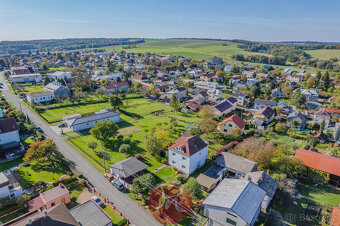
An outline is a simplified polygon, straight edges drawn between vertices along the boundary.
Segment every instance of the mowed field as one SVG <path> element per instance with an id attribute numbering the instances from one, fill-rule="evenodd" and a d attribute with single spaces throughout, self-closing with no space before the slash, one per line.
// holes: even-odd
<path id="1" fill-rule="evenodd" d="M 123 49 L 127 52 L 144 53 L 148 52 L 163 55 L 171 54 L 175 56 L 182 56 L 190 58 L 201 59 L 205 59 L 210 58 L 216 56 L 231 61 L 231 56 L 236 54 L 253 55 L 266 55 L 266 54 L 244 51 L 242 49 L 238 48 L 236 43 L 225 41 L 202 40 L 190 39 L 157 39 L 153 40 L 146 40 L 146 42 L 142 44 L 138 44 L 137 48 Z M 123 50 L 121 46 L 116 46 L 112 47 L 103 48 L 107 51 L 119 50 Z M 225 46 L 222 44 L 226 44 Z"/>
<path id="2" fill-rule="evenodd" d="M 305 51 L 313 57 L 322 60 L 328 60 L 332 58 L 336 58 L 340 59 L 340 49 L 322 49 L 318 50 L 313 50 Z"/>

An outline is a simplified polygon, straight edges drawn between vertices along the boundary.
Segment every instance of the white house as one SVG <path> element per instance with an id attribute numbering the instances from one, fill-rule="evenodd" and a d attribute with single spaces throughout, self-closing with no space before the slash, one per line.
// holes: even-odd
<path id="1" fill-rule="evenodd" d="M 0 145 L 4 146 L 3 145 L 15 142 L 18 143 L 20 142 L 19 131 L 19 129 L 15 119 L 13 118 L 2 118 L 4 119 L 0 119 Z"/>
<path id="2" fill-rule="evenodd" d="M 8 171 L 6 172 L 0 172 L 0 199 L 8 197 L 12 198 L 16 198 L 23 194 L 24 192 L 22 188 L 18 182 L 12 174 Z"/>
<path id="3" fill-rule="evenodd" d="M 57 71 L 49 75 L 54 79 L 64 79 L 71 78 L 71 74 L 69 72 Z"/>
<path id="4" fill-rule="evenodd" d="M 117 76 L 118 77 L 122 78 L 123 74 L 123 72 L 117 72 L 115 73 L 103 75 L 93 75 L 92 78 L 93 80 L 98 81 L 105 78 L 108 80 L 116 80 Z"/>
<path id="5" fill-rule="evenodd" d="M 198 168 L 202 167 L 205 163 L 205 162 L 208 157 L 208 151 L 209 143 L 201 138 L 197 135 L 195 136 L 187 137 L 183 136 L 176 140 L 176 141 L 173 145 L 169 147 L 168 152 L 168 161 L 169 165 L 174 166 L 179 170 L 185 173 L 190 175 L 192 173 Z"/>
<path id="6" fill-rule="evenodd" d="M 93 115 L 82 117 L 76 117 L 72 118 L 66 122 L 69 128 L 73 131 L 79 131 L 92 128 L 99 122 L 102 121 L 112 121 L 116 123 L 120 122 L 121 121 L 120 116 L 120 114 L 110 109 L 105 109 L 97 112 Z"/>
<path id="7" fill-rule="evenodd" d="M 22 74 L 16 75 L 14 74 L 9 76 L 9 80 L 15 83 L 37 83 L 41 81 L 42 80 L 42 76 L 39 74 Z"/>
<path id="8" fill-rule="evenodd" d="M 209 89 L 207 92 L 207 94 L 210 96 L 208 97 L 214 100 L 218 100 L 222 98 L 222 92 L 220 90 L 216 89 Z"/>
<path id="9" fill-rule="evenodd" d="M 31 93 L 27 94 L 27 101 L 31 103 L 39 103 L 43 102 L 52 101 L 55 97 L 54 93 L 52 92 L 46 91 L 48 92 L 39 92 Z"/>
<path id="10" fill-rule="evenodd" d="M 208 225 L 224 225 L 228 226 L 232 225 L 241 226 L 253 226 L 255 223 L 261 211 L 261 206 L 266 194 L 266 192 L 252 182 L 247 180 L 231 179 L 224 179 L 208 196 L 203 202 L 204 210 L 204 215 L 208 217 L 209 219 Z"/>

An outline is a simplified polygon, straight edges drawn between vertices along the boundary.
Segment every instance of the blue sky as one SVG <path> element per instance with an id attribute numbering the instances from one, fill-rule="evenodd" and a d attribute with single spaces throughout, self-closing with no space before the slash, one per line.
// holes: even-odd
<path id="1" fill-rule="evenodd" d="M 300 40 L 327 41 L 340 41 L 340 0 L 325 0 L 321 1 L 311 0 L 244 0 L 240 1 L 220 0 L 173 0 L 169 1 L 159 0 L 60 0 L 56 1 L 48 0 L 0 0 L 0 40 L 22 40 L 52 38 L 110 37 L 114 38 L 120 37 L 162 38 L 181 37 L 239 39 L 267 41 Z"/>

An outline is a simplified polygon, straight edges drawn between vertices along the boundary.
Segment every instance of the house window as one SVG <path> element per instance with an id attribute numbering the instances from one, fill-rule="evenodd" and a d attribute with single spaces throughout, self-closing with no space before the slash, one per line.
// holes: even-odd
<path id="1" fill-rule="evenodd" d="M 228 130 L 226 129 L 224 129 L 224 132 L 228 132 Z"/>
<path id="2" fill-rule="evenodd" d="M 174 156 L 176 156 L 176 153 L 174 152 L 171 154 Z"/>
<path id="3" fill-rule="evenodd" d="M 229 127 L 232 127 L 232 124 L 229 124 Z"/>
<path id="4" fill-rule="evenodd" d="M 184 170 L 186 168 L 183 164 L 182 167 Z"/>
<path id="5" fill-rule="evenodd" d="M 51 202 L 51 206 L 55 206 L 55 205 L 54 201 L 52 204 Z"/>
<path id="6" fill-rule="evenodd" d="M 227 214 L 228 214 L 236 218 L 237 218 L 237 216 L 231 213 L 227 212 Z"/>
<path id="7" fill-rule="evenodd" d="M 236 222 L 228 218 L 227 217 L 226 222 L 232 225 L 236 225 Z"/>
<path id="8" fill-rule="evenodd" d="M 176 162 L 174 161 L 172 161 L 172 164 L 176 164 Z"/>
<path id="9" fill-rule="evenodd" d="M 186 160 L 186 157 L 182 157 L 182 160 Z"/>

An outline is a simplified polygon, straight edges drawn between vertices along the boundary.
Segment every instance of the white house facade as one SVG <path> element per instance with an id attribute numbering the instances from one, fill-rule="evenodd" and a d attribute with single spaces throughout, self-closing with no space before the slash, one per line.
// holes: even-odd
<path id="1" fill-rule="evenodd" d="M 27 101 L 31 103 L 37 103 L 46 102 L 54 100 L 55 96 L 54 93 L 50 92 L 37 92 L 35 93 L 31 93 L 27 94 Z"/>
<path id="2" fill-rule="evenodd" d="M 168 158 L 168 164 L 175 167 L 179 170 L 189 175 L 193 173 L 197 169 L 203 166 L 205 162 L 208 157 L 208 149 L 209 145 L 207 141 L 205 141 L 198 136 L 192 137 L 182 137 L 177 140 L 174 145 L 169 147 Z"/>

